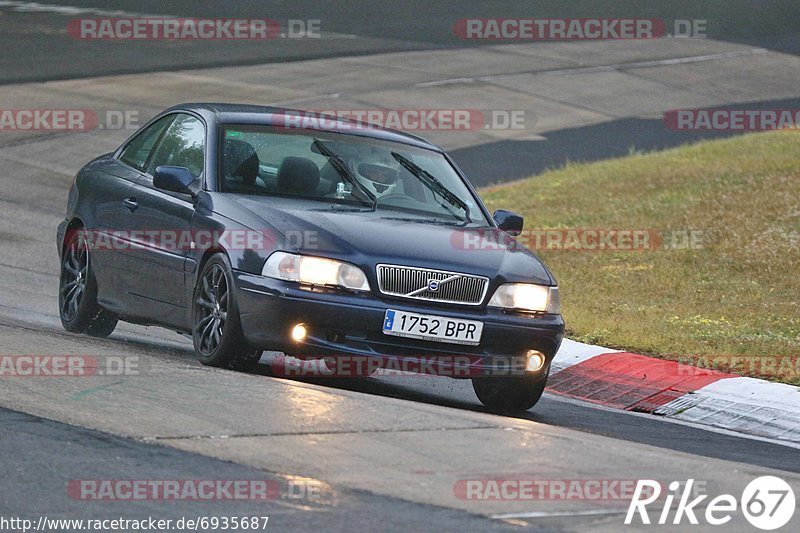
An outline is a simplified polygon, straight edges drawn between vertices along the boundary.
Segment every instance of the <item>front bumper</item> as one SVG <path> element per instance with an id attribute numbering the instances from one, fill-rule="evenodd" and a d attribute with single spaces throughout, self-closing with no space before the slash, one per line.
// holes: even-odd
<path id="1" fill-rule="evenodd" d="M 385 297 L 378 298 L 371 293 L 356 294 L 332 290 L 320 292 L 302 288 L 297 284 L 234 270 L 237 299 L 243 332 L 247 341 L 257 348 L 275 350 L 302 357 L 337 355 L 379 357 L 386 359 L 422 358 L 428 360 L 452 361 L 453 356 L 466 356 L 470 361 L 469 376 L 500 373 L 524 374 L 524 361 L 527 350 L 538 350 L 545 355 L 546 363 L 540 373 L 545 374 L 563 339 L 564 323 L 561 315 L 546 315 L 535 317 L 489 308 L 466 308 L 458 306 Z M 403 311 L 482 321 L 484 326 L 480 345 L 468 346 L 384 335 L 382 331 L 385 311 L 390 308 Z M 306 325 L 309 334 L 302 343 L 292 342 L 290 332 L 298 322 Z"/>

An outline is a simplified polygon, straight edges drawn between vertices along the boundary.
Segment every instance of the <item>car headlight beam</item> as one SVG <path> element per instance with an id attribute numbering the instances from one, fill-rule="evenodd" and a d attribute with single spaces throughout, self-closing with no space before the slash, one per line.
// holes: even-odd
<path id="1" fill-rule="evenodd" d="M 558 287 L 553 287 L 533 284 L 517 283 L 503 284 L 497 289 L 488 304 L 490 306 L 532 312 L 554 314 L 560 314 L 560 301 Z"/>
<path id="2" fill-rule="evenodd" d="M 351 264 L 321 257 L 293 254 L 285 252 L 275 252 L 269 257 L 262 270 L 263 276 L 289 281 L 316 285 L 335 286 L 358 291 L 369 291 L 369 285 L 365 274 L 361 269 Z"/>

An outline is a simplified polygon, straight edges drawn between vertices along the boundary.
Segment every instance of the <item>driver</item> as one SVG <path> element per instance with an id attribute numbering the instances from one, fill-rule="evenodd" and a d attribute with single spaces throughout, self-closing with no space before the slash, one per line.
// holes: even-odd
<path id="1" fill-rule="evenodd" d="M 354 174 L 359 181 L 363 185 L 378 198 L 392 194 L 397 187 L 398 171 L 398 167 L 381 162 L 363 162 L 356 165 Z"/>

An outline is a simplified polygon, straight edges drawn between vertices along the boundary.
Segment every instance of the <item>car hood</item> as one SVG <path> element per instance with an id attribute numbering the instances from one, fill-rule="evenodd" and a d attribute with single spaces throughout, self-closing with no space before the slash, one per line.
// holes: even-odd
<path id="1" fill-rule="evenodd" d="M 415 216 L 396 211 L 380 210 L 374 212 L 350 208 L 332 209 L 330 205 L 284 199 L 237 196 L 233 200 L 263 221 L 265 227 L 272 227 L 282 235 L 284 250 L 345 260 L 372 271 L 378 263 L 394 264 L 481 275 L 500 282 L 524 282 L 552 285 L 556 282 L 538 257 L 497 228 L 466 228 L 414 220 Z"/>

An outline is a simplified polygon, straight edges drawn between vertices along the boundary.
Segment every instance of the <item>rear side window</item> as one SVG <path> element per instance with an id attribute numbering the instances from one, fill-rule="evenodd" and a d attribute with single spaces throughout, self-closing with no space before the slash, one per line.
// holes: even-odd
<path id="1" fill-rule="evenodd" d="M 120 155 L 119 160 L 128 165 L 138 170 L 143 171 L 153 148 L 161 137 L 163 133 L 175 118 L 175 115 L 169 115 L 160 119 L 138 134 L 126 147 Z"/>

